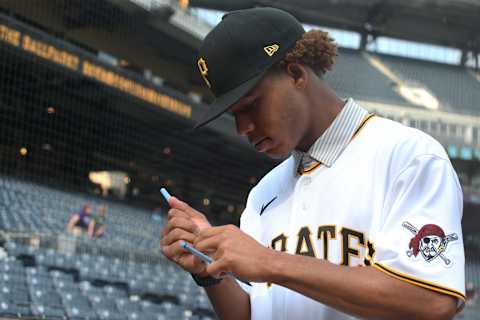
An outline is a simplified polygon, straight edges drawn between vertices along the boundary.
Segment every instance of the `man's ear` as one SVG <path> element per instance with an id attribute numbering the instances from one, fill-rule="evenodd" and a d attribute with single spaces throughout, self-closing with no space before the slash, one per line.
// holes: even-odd
<path id="1" fill-rule="evenodd" d="M 301 64 L 294 62 L 292 62 L 287 64 L 286 69 L 287 74 L 293 79 L 294 83 L 297 88 L 301 89 L 305 88 L 309 79 L 309 75 L 307 69 Z"/>

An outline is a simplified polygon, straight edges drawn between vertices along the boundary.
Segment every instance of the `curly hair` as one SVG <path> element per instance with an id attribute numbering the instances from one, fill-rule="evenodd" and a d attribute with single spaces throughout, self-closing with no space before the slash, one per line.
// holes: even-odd
<path id="1" fill-rule="evenodd" d="M 337 54 L 337 45 L 327 32 L 316 29 L 317 30 L 311 30 L 307 32 L 299 39 L 291 50 L 287 52 L 282 60 L 277 63 L 280 68 L 286 67 L 287 64 L 293 62 L 301 63 L 312 68 L 317 75 L 322 76 L 328 71 L 332 69 L 332 67 L 335 62 Z"/>

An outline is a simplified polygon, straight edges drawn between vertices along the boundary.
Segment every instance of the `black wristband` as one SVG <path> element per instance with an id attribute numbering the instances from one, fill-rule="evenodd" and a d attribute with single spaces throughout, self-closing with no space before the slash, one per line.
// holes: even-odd
<path id="1" fill-rule="evenodd" d="M 191 274 L 192 277 L 197 285 L 203 287 L 208 287 L 213 286 L 218 284 L 223 280 L 221 279 L 217 279 L 210 276 L 205 277 L 201 277 L 195 274 Z"/>

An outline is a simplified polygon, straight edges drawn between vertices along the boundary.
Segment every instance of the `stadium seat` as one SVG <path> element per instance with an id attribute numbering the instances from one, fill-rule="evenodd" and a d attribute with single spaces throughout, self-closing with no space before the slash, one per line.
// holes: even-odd
<path id="1" fill-rule="evenodd" d="M 90 303 L 88 299 L 84 296 L 79 293 L 68 293 L 63 296 L 62 297 L 62 303 L 65 308 L 69 308 L 71 309 L 75 307 L 80 308 L 83 310 L 91 310 L 92 308 Z"/>
<path id="2" fill-rule="evenodd" d="M 9 271 L 2 271 L 5 272 L 1 275 L 0 276 L 0 283 L 4 283 L 21 284 L 25 284 L 26 282 L 26 277 L 24 273 L 13 273 L 13 270 Z"/>
<path id="3" fill-rule="evenodd" d="M 126 298 L 127 296 L 128 295 L 126 290 L 111 286 L 105 286 L 104 289 L 105 292 L 107 297 L 116 298 Z"/>
<path id="4" fill-rule="evenodd" d="M 95 203 L 96 200 L 74 195 L 69 193 L 38 185 L 15 181 L 8 186 L 6 191 L 0 193 L 0 197 L 4 197 L 10 210 L 0 210 L 0 225 L 9 230 L 37 231 L 48 231 L 54 234 L 62 233 L 71 213 L 76 211 L 85 202 Z M 120 246 L 146 252 L 158 251 L 158 243 L 159 239 L 158 232 L 161 228 L 160 223 L 151 219 L 148 211 L 134 208 L 114 203 L 110 203 L 107 221 L 112 232 L 106 233 L 97 243 L 109 246 Z M 24 253 L 31 255 L 36 250 L 15 244 L 15 248 L 9 248 L 11 254 L 17 256 Z M 68 257 L 62 257 L 67 260 L 63 261 L 61 256 L 58 265 L 68 264 Z M 70 243 L 83 242 L 77 238 L 70 238 Z M 136 216 L 135 222 L 131 220 L 130 216 Z M 48 260 L 49 265 L 52 265 L 52 261 Z M 110 224 L 110 220 L 116 222 Z"/>
<path id="5" fill-rule="evenodd" d="M 96 313 L 89 307 L 88 307 L 81 305 L 79 306 L 65 306 L 65 311 L 68 318 L 68 319 L 83 320 L 96 320 L 98 317 Z"/>
<path id="6" fill-rule="evenodd" d="M 407 82 L 413 83 L 426 88 L 436 96 L 440 100 L 441 108 L 445 111 L 452 111 L 458 113 L 469 113 L 478 114 L 477 102 L 480 100 L 480 82 L 476 80 L 468 70 L 459 66 L 417 60 L 406 58 L 382 55 L 378 55 L 382 62 L 386 64 L 398 76 Z M 450 83 L 455 83 L 454 87 Z"/>
<path id="7" fill-rule="evenodd" d="M 18 304 L 27 304 L 27 306 L 30 302 L 30 296 L 27 290 L 27 286 L 17 286 L 8 284 L 2 284 L 0 287 L 0 294 L 2 294 L 7 297 L 8 297 L 9 300 L 14 302 Z"/>
<path id="8" fill-rule="evenodd" d="M 9 255 L 19 257 L 23 255 L 26 256 L 33 256 L 34 254 L 34 249 L 31 247 L 21 244 L 13 242 L 7 242 L 5 246 L 5 248 L 7 251 Z"/>
<path id="9" fill-rule="evenodd" d="M 46 306 L 41 304 L 37 304 L 35 301 L 31 306 L 32 312 L 36 317 L 38 317 L 46 319 L 63 319 L 65 315 L 65 313 L 63 309 Z"/>
<path id="10" fill-rule="evenodd" d="M 26 272 L 27 276 L 32 276 L 49 277 L 48 272 L 46 268 L 42 266 L 39 266 L 35 267 L 28 267 L 26 268 Z"/>
<path id="11" fill-rule="evenodd" d="M 109 319 L 114 320 L 125 320 L 129 319 L 127 317 L 129 316 L 104 308 L 100 308 L 96 310 L 96 312 L 100 319 L 105 320 Z"/>
<path id="12" fill-rule="evenodd" d="M 177 306 L 165 311 L 165 316 L 167 319 L 171 319 L 186 320 L 188 319 L 192 316 L 192 312 L 190 310 L 186 309 Z"/>
<path id="13" fill-rule="evenodd" d="M 27 316 L 31 314 L 31 313 L 28 307 L 20 307 L 14 303 L 0 298 L 0 317 L 19 317 L 19 318 L 25 315 Z"/>
<path id="14" fill-rule="evenodd" d="M 118 298 L 114 301 L 116 301 L 117 309 L 122 313 L 129 314 L 127 313 L 132 313 L 140 311 L 140 304 L 137 302 L 130 301 L 129 299 L 125 298 Z"/>
<path id="15" fill-rule="evenodd" d="M 25 273 L 25 269 L 21 261 L 10 258 L 0 260 L 0 272 L 16 273 L 20 273 L 24 274 Z"/>
<path id="16" fill-rule="evenodd" d="M 391 85 L 391 81 L 379 71 L 373 67 L 360 51 L 340 48 L 336 64 L 332 71 L 327 73 L 325 78 L 332 87 L 342 97 L 352 97 L 358 100 L 366 100 L 371 101 L 386 102 L 403 105 L 408 105 L 407 101 L 400 97 L 393 89 Z"/>
<path id="17" fill-rule="evenodd" d="M 166 320 L 171 319 L 173 318 L 168 318 L 166 315 L 162 314 L 158 314 L 146 312 L 137 313 L 139 312 L 128 313 L 128 320 Z"/>
<path id="18" fill-rule="evenodd" d="M 53 270 L 49 272 L 53 280 L 59 280 L 67 282 L 73 282 L 73 275 L 70 273 L 63 272 L 58 270 Z"/>
<path id="19" fill-rule="evenodd" d="M 159 304 L 160 303 L 156 303 L 149 301 L 142 301 L 140 304 L 142 312 L 147 313 L 163 314 L 170 310 L 177 308 L 177 305 L 167 302 Z"/>

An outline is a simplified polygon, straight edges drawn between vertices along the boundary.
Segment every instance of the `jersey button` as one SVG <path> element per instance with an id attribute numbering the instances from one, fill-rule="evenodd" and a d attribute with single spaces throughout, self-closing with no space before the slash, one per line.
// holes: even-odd
<path id="1" fill-rule="evenodd" d="M 312 178 L 310 177 L 305 177 L 303 181 L 303 185 L 306 186 L 307 186 L 312 182 Z"/>

